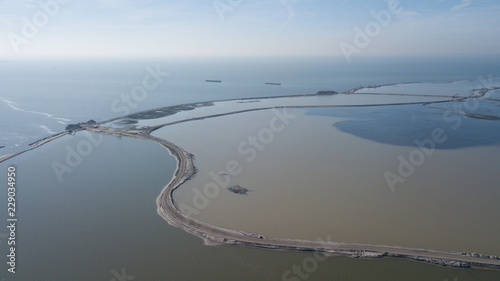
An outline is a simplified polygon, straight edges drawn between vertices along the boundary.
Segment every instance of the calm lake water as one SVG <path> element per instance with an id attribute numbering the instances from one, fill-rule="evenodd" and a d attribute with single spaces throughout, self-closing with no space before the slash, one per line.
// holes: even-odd
<path id="1" fill-rule="evenodd" d="M 156 212 L 155 200 L 161 190 L 170 179 L 175 168 L 175 161 L 164 148 L 155 143 L 134 139 L 105 136 L 72 172 L 63 175 L 63 183 L 58 180 L 51 166 L 54 161 L 65 164 L 68 151 L 77 150 L 80 144 L 88 140 L 87 134 L 80 133 L 57 140 L 0 165 L 1 170 L 6 171 L 9 165 L 15 165 L 18 171 L 17 178 L 18 227 L 17 234 L 17 274 L 6 273 L 6 242 L 1 235 L 2 255 L 0 259 L 4 267 L 0 272 L 0 280 L 118 280 L 114 274 L 125 273 L 132 280 L 282 280 L 282 274 L 312 257 L 312 253 L 283 252 L 237 247 L 211 247 L 203 245 L 202 240 L 168 225 Z M 309 280 L 452 280 L 498 280 L 500 273 L 494 271 L 458 270 L 402 260 L 387 259 L 375 260 L 359 260 L 340 257 L 333 257 L 318 263 L 317 269 L 308 275 Z M 6 173 L 0 173 L 0 180 L 6 183 Z M 6 210 L 5 199 L 0 204 L 1 210 Z M 93 140 L 99 139 L 95 134 L 91 134 Z"/>
<path id="2" fill-rule="evenodd" d="M 340 92 L 363 85 L 415 82 L 436 82 L 467 79 L 476 80 L 482 78 L 488 81 L 489 77 L 500 77 L 500 56 L 430 56 L 428 57 L 366 58 L 347 63 L 344 57 L 234 58 L 176 58 L 121 60 L 52 60 L 0 61 L 0 120 L 4 120 L 0 137 L 1 154 L 22 150 L 30 143 L 64 129 L 67 124 L 85 122 L 91 119 L 101 121 L 124 115 L 122 110 L 113 110 L 113 104 L 122 100 L 123 96 L 130 96 L 133 88 L 141 84 L 149 68 L 171 74 L 143 99 L 129 108 L 131 113 L 156 107 L 215 100 L 291 95 L 313 94 L 321 90 L 334 90 Z M 205 79 L 220 79 L 223 83 L 206 83 Z M 265 82 L 280 82 L 281 86 L 264 85 Z M 114 107 L 122 107 L 125 103 L 117 103 Z"/>
<path id="3" fill-rule="evenodd" d="M 181 111 L 171 115 L 162 118 L 139 120 L 134 126 L 140 127 L 147 126 L 153 126 L 193 118 L 208 116 L 216 114 L 224 114 L 246 110 L 277 107 L 282 106 L 345 106 L 368 105 L 376 105 L 406 103 L 433 102 L 450 100 L 449 98 L 437 97 L 399 96 L 389 96 L 371 95 L 358 94 L 354 95 L 336 95 L 314 96 L 306 96 L 260 99 L 242 100 L 237 100 L 214 102 L 206 106 L 201 106 L 192 110 L 186 111 Z M 119 127 L 121 119 L 108 124 L 115 127 Z M 109 126 L 106 123 L 104 126 Z"/>
<path id="4" fill-rule="evenodd" d="M 182 202 L 192 204 L 193 188 L 199 188 L 213 179 L 206 173 L 222 171 L 229 160 L 237 160 L 243 169 L 236 183 L 252 189 L 244 198 L 223 190 L 196 217 L 223 225 L 280 236 L 341 240 L 404 245 L 498 253 L 498 243 L 489 244 L 498 232 L 498 191 L 492 187 L 494 168 L 498 166 L 498 123 L 465 119 L 459 130 L 450 130 L 450 123 L 442 121 L 440 110 L 418 111 L 424 115 L 416 115 L 411 107 L 294 110 L 297 117 L 247 164 L 248 154 L 238 154 L 238 145 L 268 126 L 273 113 L 241 115 L 169 127 L 161 134 L 196 154 L 200 174 L 176 194 Z M 123 270 L 135 280 L 286 280 L 282 274 L 314 257 L 311 253 L 282 252 L 236 247 L 208 247 L 199 239 L 168 225 L 156 212 L 155 199 L 174 173 L 175 161 L 162 146 L 146 141 L 108 136 L 86 151 L 87 133 L 59 139 L 0 165 L 0 186 L 5 187 L 7 166 L 16 165 L 18 172 L 17 274 L 6 273 L 7 229 L 0 230 L 0 280 L 106 280 L 119 280 L 117 276 Z M 323 90 L 345 91 L 363 85 L 421 81 L 432 82 L 500 76 L 500 57 L 451 57 L 371 58 L 347 64 L 344 58 L 217 58 L 177 58 L 157 60 L 118 61 L 3 61 L 0 65 L 0 118 L 3 122 L 0 137 L 0 155 L 23 149 L 31 142 L 63 130 L 67 124 L 94 120 L 99 121 L 123 115 L 112 108 L 112 104 L 141 83 L 149 66 L 171 74 L 130 111 L 134 112 L 164 106 L 215 100 L 308 94 Z M 459 270 L 394 259 L 367 260 L 333 257 L 322 262 L 307 276 L 307 280 L 500 280 L 499 271 Z M 384 171 L 397 169 L 399 155 L 407 156 L 415 147 L 412 141 L 430 136 L 429 128 L 444 127 L 449 138 L 415 173 L 392 193 L 382 177 Z M 68 153 L 80 149 L 85 155 L 74 168 L 67 165 Z M 498 113 L 498 103 L 484 101 L 479 112 Z M 71 170 L 59 180 L 52 166 L 55 161 Z M 7 215 L 6 192 L 0 194 L 0 209 Z M 221 79 L 223 83 L 206 83 L 205 79 Z M 500 99 L 500 90 L 486 96 Z M 269 86 L 264 82 L 281 82 L 282 86 Z M 456 103 L 440 104 L 444 108 L 454 108 Z M 454 95 L 458 87 L 453 87 L 445 95 Z M 73 165 L 79 160 L 73 155 L 68 158 Z M 365 224 L 351 222 L 346 218 L 357 219 Z M 311 188 L 319 191 L 314 197 Z M 365 172 L 373 164 L 373 171 Z"/>
<path id="5" fill-rule="evenodd" d="M 449 251 L 468 251 L 500 255 L 500 224 L 496 223 L 500 214 L 500 196 L 498 168 L 500 164 L 500 126 L 499 122 L 471 119 L 463 120 L 461 128 L 456 129 L 442 120 L 443 112 L 418 105 L 363 108 L 336 108 L 286 111 L 295 116 L 283 130 L 268 137 L 271 121 L 276 115 L 271 110 L 220 117 L 170 126 L 153 133 L 180 144 L 195 155 L 199 173 L 174 194 L 179 201 L 198 210 L 190 213 L 193 217 L 222 227 L 259 233 L 269 236 L 314 240 L 331 234 L 333 241 L 404 246 Z M 420 152 L 423 158 L 416 157 L 414 172 L 396 185 L 393 193 L 384 175 L 387 171 L 397 174 L 401 156 L 407 161 L 415 150 L 421 151 L 414 141 L 429 140 L 435 128 L 441 128 L 448 139 L 436 145 L 430 156 Z M 247 195 L 235 195 L 225 188 L 225 179 L 230 179 L 227 185 L 240 185 L 251 190 Z M 237 162 L 241 171 L 238 175 L 228 176 L 227 164 L 233 161 Z M 211 183 L 222 185 L 217 194 L 205 186 Z M 249 140 L 253 135 L 261 142 L 253 150 Z M 374 113 L 377 123 L 373 125 Z"/>

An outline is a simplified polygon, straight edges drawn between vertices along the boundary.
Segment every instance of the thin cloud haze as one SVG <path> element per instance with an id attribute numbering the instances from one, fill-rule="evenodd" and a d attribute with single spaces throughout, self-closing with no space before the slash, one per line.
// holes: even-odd
<path id="1" fill-rule="evenodd" d="M 75 57 L 105 57 L 124 56 L 131 57 L 204 56 L 217 56 L 342 55 L 338 44 L 354 40 L 355 28 L 363 29 L 373 18 L 371 13 L 387 9 L 387 1 L 371 1 L 348 0 L 326 1 L 271 0 L 222 2 L 239 4 L 221 11 L 225 20 L 221 19 L 212 1 L 189 0 L 185 1 L 134 0 L 122 1 L 111 0 L 65 1 L 56 15 L 27 43 L 19 44 L 19 53 L 14 52 L 9 34 L 22 35 L 26 20 L 33 21 L 33 16 L 43 10 L 39 3 L 49 3 L 57 0 L 27 1 L 0 0 L 2 8 L 0 14 L 0 56 L 6 58 L 48 56 Z M 367 55 L 404 54 L 441 54 L 447 50 L 459 54 L 500 54 L 499 18 L 500 3 L 489 0 L 470 0 L 416 1 L 402 0 L 399 5 L 405 10 L 391 19 L 391 24 L 362 52 Z M 457 42 L 475 42 L 462 44 Z"/>

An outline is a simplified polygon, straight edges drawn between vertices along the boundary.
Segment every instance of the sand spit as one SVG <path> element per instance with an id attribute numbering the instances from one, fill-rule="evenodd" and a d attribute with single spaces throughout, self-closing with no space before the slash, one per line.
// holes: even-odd
<path id="1" fill-rule="evenodd" d="M 414 249 L 390 246 L 349 243 L 323 242 L 266 237 L 257 233 L 250 233 L 222 228 L 199 221 L 182 213 L 176 203 L 173 196 L 174 191 L 196 174 L 193 155 L 174 144 L 159 138 L 148 136 L 140 136 L 140 138 L 148 139 L 160 143 L 169 150 L 170 154 L 177 159 L 177 169 L 175 175 L 157 198 L 158 213 L 171 225 L 182 229 L 203 239 L 207 245 L 215 245 L 224 244 L 246 246 L 276 250 L 310 251 L 319 252 L 329 255 L 343 255 L 358 258 L 371 258 L 392 257 L 403 258 L 445 266 L 460 268 L 481 267 L 500 269 L 500 258 L 496 256 L 490 256 L 473 253 L 460 253 L 444 252 L 422 249 Z"/>
<path id="2" fill-rule="evenodd" d="M 141 133 L 136 132 L 121 135 L 150 140 L 158 143 L 165 147 L 177 161 L 177 169 L 172 179 L 164 188 L 157 198 L 157 212 L 171 225 L 184 230 L 203 239 L 206 245 L 224 245 L 222 244 L 254 247 L 275 250 L 309 251 L 322 253 L 326 255 L 341 255 L 356 258 L 375 258 L 390 257 L 401 258 L 458 268 L 466 268 L 475 267 L 500 269 L 500 258 L 496 256 L 491 256 L 474 253 L 466 253 L 442 252 L 424 249 L 414 249 L 401 247 L 352 243 L 323 242 L 302 240 L 285 239 L 265 236 L 257 233 L 249 233 L 241 231 L 222 228 L 197 220 L 182 213 L 173 196 L 174 191 L 195 175 L 197 171 L 194 161 L 194 155 L 186 151 L 179 146 L 166 140 L 149 135 L 150 131 L 146 129 Z M 112 134 L 116 134 L 113 129 L 105 128 L 87 128 L 91 131 Z"/>
<path id="3" fill-rule="evenodd" d="M 16 153 L 0 156 L 0 163 L 4 162 L 21 154 L 39 147 L 49 142 L 65 135 L 70 134 L 69 132 L 65 131 L 39 140 L 28 145 L 32 147 L 25 150 Z"/>
<path id="4" fill-rule="evenodd" d="M 500 257 L 461 252 L 442 252 L 424 249 L 415 249 L 391 246 L 350 243 L 326 242 L 288 239 L 269 237 L 256 233 L 249 233 L 241 231 L 222 228 L 197 220 L 182 213 L 173 196 L 174 191 L 195 175 L 197 171 L 194 160 L 194 155 L 186 151 L 179 146 L 164 139 L 159 138 L 149 135 L 155 130 L 165 126 L 185 122 L 245 112 L 246 110 L 206 116 L 199 118 L 193 118 L 147 128 L 125 131 L 99 126 L 103 124 L 115 120 L 130 117 L 126 116 L 101 122 L 96 125 L 82 125 L 81 130 L 99 133 L 132 137 L 152 141 L 160 144 L 166 148 L 172 156 L 177 159 L 177 168 L 172 179 L 164 188 L 156 200 L 158 214 L 164 218 L 170 225 L 180 228 L 203 239 L 207 245 L 218 245 L 227 244 L 277 250 L 309 251 L 322 253 L 326 255 L 342 255 L 357 258 L 371 258 L 394 257 L 426 262 L 439 265 L 460 268 L 480 267 L 500 269 Z M 31 150 L 68 133 L 64 132 L 42 140 L 33 144 Z M 154 112 L 158 109 L 138 113 L 150 117 L 156 113 L 165 114 L 171 113 L 168 109 L 162 108 L 162 112 Z M 283 106 L 274 108 L 307 108 L 319 106 Z M 0 159 L 0 163 L 23 152 L 13 155 L 9 155 Z M 356 88 L 341 94 L 355 94 Z M 372 106 L 384 106 L 379 103 Z M 325 105 L 324 107 L 336 107 Z M 398 104 L 386 104 L 390 105 L 400 105 Z M 247 110 L 252 111 L 257 109 Z"/>
<path id="5" fill-rule="evenodd" d="M 177 168 L 172 179 L 164 188 L 156 200 L 158 213 L 171 225 L 203 239 L 206 245 L 234 245 L 276 250 L 308 251 L 322 253 L 326 255 L 341 255 L 356 258 L 375 258 L 390 257 L 401 258 L 458 268 L 467 268 L 476 267 L 500 269 L 500 257 L 469 253 L 442 252 L 424 249 L 415 249 L 391 246 L 350 243 L 326 242 L 288 239 L 269 237 L 256 233 L 251 233 L 219 227 L 197 220 L 182 213 L 173 196 L 174 191 L 195 175 L 197 171 L 194 161 L 194 155 L 186 151 L 179 146 L 166 140 L 152 136 L 147 133 L 121 133 L 122 136 L 128 136 L 152 141 L 163 145 L 177 161 Z M 88 127 L 87 131 L 110 134 L 117 134 L 114 129 Z"/>

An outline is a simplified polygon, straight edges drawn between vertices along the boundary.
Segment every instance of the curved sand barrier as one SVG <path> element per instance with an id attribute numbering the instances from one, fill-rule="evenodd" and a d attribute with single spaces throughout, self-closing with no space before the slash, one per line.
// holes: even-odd
<path id="1" fill-rule="evenodd" d="M 139 138 L 149 139 L 161 144 L 169 150 L 170 154 L 177 159 L 177 169 L 171 181 L 165 187 L 156 200 L 158 213 L 171 225 L 182 229 L 205 240 L 206 245 L 217 245 L 222 244 L 239 245 L 278 250 L 313 251 L 333 255 L 345 255 L 358 258 L 368 258 L 395 257 L 427 262 L 440 265 L 462 268 L 468 268 L 472 266 L 495 268 L 500 269 L 500 258 L 495 256 L 489 256 L 472 253 L 460 253 L 444 252 L 422 249 L 415 249 L 390 246 L 349 243 L 323 242 L 275 238 L 254 233 L 250 233 L 222 228 L 199 221 L 182 213 L 176 203 L 173 196 L 174 191 L 191 178 L 196 172 L 193 155 L 187 152 L 180 147 L 168 141 L 154 137 L 143 135 Z"/>
<path id="2" fill-rule="evenodd" d="M 177 159 L 177 168 L 172 179 L 164 188 L 156 200 L 158 214 L 164 218 L 171 225 L 182 229 L 203 239 L 207 245 L 219 245 L 223 244 L 247 246 L 276 250 L 312 251 L 332 255 L 344 255 L 359 258 L 397 257 L 427 262 L 440 265 L 462 268 L 468 268 L 473 266 L 500 269 L 500 258 L 496 256 L 490 256 L 473 253 L 442 252 L 423 249 L 415 249 L 391 246 L 350 243 L 323 242 L 266 237 L 262 235 L 223 228 L 199 221 L 182 213 L 173 197 L 173 192 L 196 174 L 197 170 L 194 163 L 194 156 L 180 147 L 166 140 L 149 135 L 151 132 L 161 127 L 178 123 L 241 113 L 246 111 L 263 110 L 267 108 L 259 108 L 189 119 L 129 132 L 95 126 L 85 126 L 81 129 L 87 131 L 133 137 L 157 142 L 168 149 L 169 153 Z M 336 107 L 332 105 L 325 105 L 323 106 L 285 106 L 273 108 L 299 108 L 322 107 Z M 378 104 L 372 106 L 399 105 L 403 103 L 396 104 Z M 51 140 L 46 140 L 40 144 L 43 144 Z M 104 124 L 108 120 L 98 124 Z M 426 103 L 417 102 L 421 105 Z"/>

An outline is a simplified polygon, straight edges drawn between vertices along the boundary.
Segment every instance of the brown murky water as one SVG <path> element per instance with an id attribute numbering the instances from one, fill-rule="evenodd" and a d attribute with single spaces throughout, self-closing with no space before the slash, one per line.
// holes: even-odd
<path id="1" fill-rule="evenodd" d="M 499 235 L 500 197 L 498 168 L 500 164 L 500 149 L 499 145 L 470 147 L 448 150 L 438 149 L 420 159 L 414 155 L 417 164 L 412 175 L 396 184 L 393 193 L 383 174 L 388 171 L 397 174 L 401 156 L 406 159 L 419 147 L 384 144 L 342 132 L 331 125 L 346 119 L 334 117 L 304 115 L 305 110 L 287 110 L 296 115 L 285 128 L 269 137 L 270 122 L 276 114 L 270 111 L 247 113 L 187 123 L 164 128 L 154 133 L 176 143 L 195 154 L 199 174 L 175 193 L 176 199 L 190 207 L 186 212 L 198 219 L 220 226 L 278 237 L 309 239 L 330 236 L 336 241 L 405 246 L 450 251 L 470 251 L 500 255 Z M 228 178 L 228 185 L 240 185 L 251 190 L 247 195 L 236 195 L 223 187 Z M 259 139 L 259 132 L 265 141 L 252 148 L 248 137 L 255 136 Z M 239 175 L 231 176 L 227 163 L 238 164 Z"/>
<path id="2" fill-rule="evenodd" d="M 0 235 L 1 262 L 5 265 L 0 271 L 0 279 L 21 281 L 30 280 L 121 280 L 176 280 L 297 280 L 295 278 L 310 280 L 461 280 L 499 280 L 499 271 L 458 270 L 402 260 L 387 259 L 375 260 L 359 260 L 341 257 L 317 260 L 312 253 L 282 252 L 236 247 L 205 247 L 200 239 L 168 225 L 156 212 L 155 198 L 174 173 L 175 162 L 165 149 L 154 143 L 122 137 L 105 136 L 100 144 L 92 148 L 92 153 L 84 157 L 82 163 L 63 176 L 63 182 L 59 182 L 50 164 L 56 161 L 64 164 L 69 148 L 77 149 L 79 143 L 87 139 L 82 133 L 52 142 L 0 165 L 1 171 L 6 171 L 9 165 L 16 165 L 18 172 L 18 209 L 19 227 L 17 231 L 17 272 L 14 276 L 5 270 L 6 240 Z M 250 194 L 244 198 L 230 194 L 234 202 L 248 202 L 261 191 L 256 184 Z M 301 266 L 300 277 L 291 271 L 297 266 Z M 0 173 L 0 180 L 6 183 L 6 173 Z M 266 220 L 263 216 L 248 225 L 258 225 L 258 220 Z M 6 201 L 2 199 L 1 210 L 6 210 Z M 210 164 L 199 155 L 200 162 Z M 291 223 L 284 218 L 283 223 Z"/>

